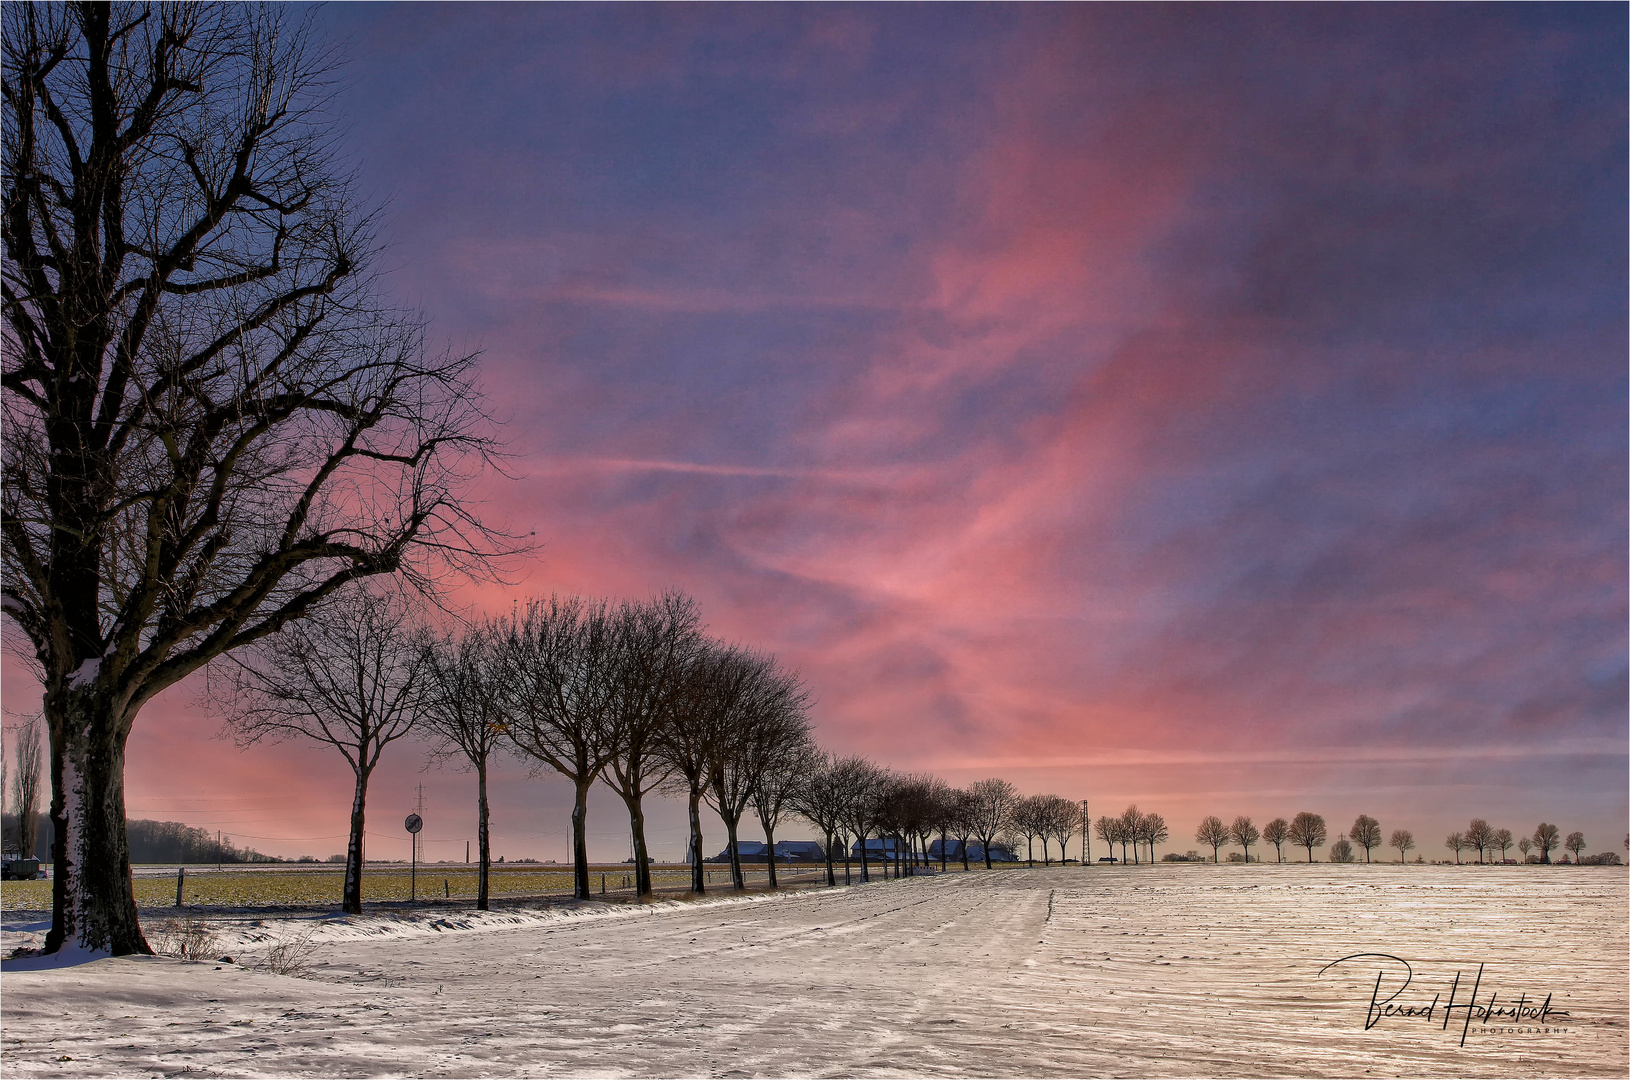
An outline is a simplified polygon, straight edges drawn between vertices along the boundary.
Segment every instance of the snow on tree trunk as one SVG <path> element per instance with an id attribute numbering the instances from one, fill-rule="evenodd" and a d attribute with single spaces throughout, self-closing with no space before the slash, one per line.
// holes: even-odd
<path id="1" fill-rule="evenodd" d="M 359 768 L 355 773 L 356 782 L 351 816 L 342 904 L 343 913 L 362 914 L 361 882 L 364 858 L 365 816 L 365 801 L 370 771 Z"/>
<path id="2" fill-rule="evenodd" d="M 87 688 L 68 688 L 46 704 L 52 730 L 50 756 L 53 784 L 50 817 L 53 828 L 53 923 L 43 947 L 47 953 L 66 948 L 123 955 L 152 953 L 141 931 L 133 890 L 124 800 L 125 725 L 119 722 L 108 696 Z"/>

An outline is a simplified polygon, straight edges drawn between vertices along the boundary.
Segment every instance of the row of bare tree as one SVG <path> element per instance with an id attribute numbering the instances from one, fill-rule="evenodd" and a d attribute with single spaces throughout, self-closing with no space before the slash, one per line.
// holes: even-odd
<path id="1" fill-rule="evenodd" d="M 1002 841 L 1025 838 L 1029 862 L 1034 863 L 1034 843 L 1041 842 L 1044 864 L 1051 864 L 1051 843 L 1057 841 L 1062 863 L 1070 840 L 1079 833 L 1083 815 L 1082 805 L 1056 795 L 1021 796 L 1012 783 L 999 778 L 984 779 L 957 790 L 933 775 L 897 775 L 862 758 L 829 756 L 793 789 L 792 808 L 825 835 L 827 884 L 835 884 L 834 849 L 844 851 L 845 881 L 849 880 L 851 852 L 857 847 L 861 854 L 861 880 L 870 880 L 868 841 L 875 833 L 884 870 L 899 877 L 933 861 L 932 838 L 939 836 L 938 859 L 943 869 L 952 857 L 952 840 L 956 840 L 955 856 L 967 870 L 975 841 L 987 870 L 992 866 L 992 853 Z"/>
<path id="2" fill-rule="evenodd" d="M 801 679 L 764 652 L 719 641 L 703 633 L 694 600 L 675 591 L 644 601 L 553 596 L 504 618 L 484 620 L 452 633 L 432 634 L 400 594 L 359 588 L 262 644 L 235 655 L 211 695 L 224 709 L 229 727 L 243 746 L 265 739 L 304 738 L 334 746 L 351 766 L 355 780 L 343 902 L 347 911 L 360 911 L 367 787 L 385 746 L 416 731 L 432 742 L 435 755 L 472 769 L 477 777 L 479 866 L 478 907 L 488 906 L 490 857 L 489 768 L 497 751 L 516 754 L 538 771 L 558 773 L 575 788 L 572 818 L 575 894 L 590 896 L 586 826 L 588 791 L 599 781 L 616 791 L 629 811 L 638 895 L 652 891 L 642 801 L 657 788 L 689 800 L 692 851 L 701 851 L 700 803 L 705 799 L 725 822 L 734 852 L 737 827 L 751 805 L 770 827 L 789 805 L 792 783 L 808 773 L 815 754 Z M 705 886 L 699 865 L 692 878 L 698 892 Z M 739 859 L 733 859 L 733 877 L 742 885 Z"/>
<path id="3" fill-rule="evenodd" d="M 1021 797 L 1012 784 L 992 777 L 958 791 L 932 775 L 899 775 L 860 757 L 839 757 L 819 751 L 810 737 L 809 696 L 798 677 L 765 652 L 716 640 L 703 631 L 694 600 L 676 591 L 643 601 L 551 596 L 507 617 L 482 621 L 451 633 L 431 634 L 401 594 L 357 588 L 274 637 L 232 656 L 211 689 L 240 745 L 295 737 L 328 744 L 343 754 L 355 777 L 343 905 L 360 912 L 367 787 L 384 747 L 415 731 L 432 742 L 434 755 L 471 769 L 477 776 L 479 868 L 478 907 L 488 906 L 490 865 L 488 773 L 494 753 L 506 752 L 573 783 L 574 892 L 590 896 L 586 826 L 588 794 L 597 781 L 617 792 L 629 812 L 638 896 L 652 893 L 643 801 L 653 790 L 687 800 L 693 890 L 705 892 L 701 806 L 705 802 L 725 824 L 733 886 L 745 889 L 737 836 L 744 816 L 755 814 L 772 854 L 777 827 L 795 814 L 824 833 L 827 883 L 836 884 L 835 848 L 843 847 L 846 881 L 851 880 L 851 841 L 859 842 L 862 881 L 870 879 L 869 839 L 880 839 L 882 861 L 898 876 L 926 863 L 936 833 L 943 865 L 954 837 L 966 868 L 970 839 L 980 842 L 987 867 L 998 839 L 1024 836 L 1032 863 L 1037 839 L 1047 864 L 1056 840 L 1061 858 L 1082 817 L 1078 804 L 1054 795 Z M 767 859 L 771 888 L 777 885 L 774 857 Z"/>
<path id="4" fill-rule="evenodd" d="M 1131 846 L 1131 862 L 1140 862 L 1139 848 L 1146 846 L 1149 852 L 1149 861 L 1154 862 L 1154 846 L 1169 839 L 1169 830 L 1163 816 L 1153 813 L 1145 814 L 1139 812 L 1136 806 L 1132 804 L 1118 817 L 1100 816 L 1094 823 L 1094 831 L 1113 850 L 1117 843 L 1122 847 L 1121 862 L 1127 862 L 1127 845 Z"/>
<path id="5" fill-rule="evenodd" d="M 1303 811 L 1290 820 L 1276 818 L 1258 830 L 1250 817 L 1240 816 L 1227 826 L 1218 816 L 1208 816 L 1200 822 L 1195 835 L 1197 842 L 1213 847 L 1213 862 L 1217 862 L 1220 848 L 1231 843 L 1241 847 L 1246 862 L 1250 860 L 1250 847 L 1260 841 L 1274 844 L 1279 862 L 1283 862 L 1283 844 L 1306 848 L 1309 862 L 1313 861 L 1313 850 L 1326 844 L 1329 831 L 1323 816 Z M 1480 864 L 1497 850 L 1502 861 L 1514 843 L 1526 858 L 1532 848 L 1540 852 L 1539 862 L 1550 863 L 1549 854 L 1561 844 L 1578 856 L 1586 846 L 1583 834 L 1575 831 L 1562 842 L 1557 826 L 1541 822 L 1531 838 L 1516 839 L 1510 829 L 1492 827 L 1484 818 L 1473 819 L 1465 831 L 1450 833 L 1444 845 L 1454 852 L 1459 863 L 1461 851 L 1476 850 Z M 1345 837 L 1338 837 L 1331 846 L 1330 859 L 1335 862 L 1356 862 L 1355 848 L 1363 848 L 1366 863 L 1372 861 L 1372 851 L 1382 846 L 1382 828 L 1375 818 L 1362 814 L 1356 818 Z M 1393 830 L 1386 845 L 1399 850 L 1401 863 L 1416 845 L 1411 830 Z"/>

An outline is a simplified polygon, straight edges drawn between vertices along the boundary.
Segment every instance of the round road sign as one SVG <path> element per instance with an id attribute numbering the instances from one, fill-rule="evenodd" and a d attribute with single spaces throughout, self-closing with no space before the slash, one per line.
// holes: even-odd
<path id="1" fill-rule="evenodd" d="M 423 823 L 421 817 L 416 813 L 408 815 L 404 823 L 404 828 L 411 834 L 415 834 L 421 831 Z"/>

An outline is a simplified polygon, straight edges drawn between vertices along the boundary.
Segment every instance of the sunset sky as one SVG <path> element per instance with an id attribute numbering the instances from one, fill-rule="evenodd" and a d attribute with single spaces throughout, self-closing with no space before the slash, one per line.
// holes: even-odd
<path id="1" fill-rule="evenodd" d="M 1414 832 L 1427 859 L 1473 815 L 1524 835 L 1542 818 L 1621 854 L 1626 820 L 1626 9 L 1622 6 L 646 6 L 344 4 L 321 10 L 318 25 L 351 56 L 336 101 L 365 196 L 382 203 L 392 295 L 424 311 L 436 347 L 478 348 L 517 474 L 486 485 L 487 514 L 541 544 L 512 587 L 466 587 L 462 600 L 492 614 L 551 591 L 642 596 L 672 585 L 695 594 L 714 633 L 769 648 L 806 677 L 823 746 L 962 783 L 993 774 L 1116 813 L 1132 802 L 1164 814 L 1182 851 L 1201 816 L 1324 814 L 1342 832 L 1360 811 Z M 130 745 L 130 816 L 189 821 L 273 854 L 343 850 L 350 775 L 336 753 L 294 746 L 238 752 L 186 685 L 145 708 Z M 425 772 L 419 746 L 392 746 L 370 799 L 370 856 L 407 853 L 400 822 L 424 782 L 430 858 L 459 858 L 474 829 L 474 780 L 456 772 Z M 564 859 L 570 789 L 506 762 L 497 785 L 495 854 Z M 614 798 L 596 796 L 590 822 L 597 856 L 625 855 L 627 822 Z M 657 857 L 682 855 L 682 807 L 664 800 L 651 831 Z M 10 715 L 37 708 L 37 691 L 9 658 L 3 698 Z"/>

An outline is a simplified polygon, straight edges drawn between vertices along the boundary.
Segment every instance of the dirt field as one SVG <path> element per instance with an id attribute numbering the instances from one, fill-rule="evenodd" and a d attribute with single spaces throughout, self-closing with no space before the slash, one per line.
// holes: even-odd
<path id="1" fill-rule="evenodd" d="M 343 869 L 329 866 L 314 869 L 302 863 L 241 867 L 187 866 L 183 882 L 183 901 L 189 908 L 280 907 L 339 907 L 343 891 Z M 474 901 L 478 887 L 477 870 L 462 865 L 428 864 L 415 873 L 404 864 L 368 864 L 363 877 L 364 903 L 405 902 L 414 894 L 420 900 L 448 899 Z M 492 898 L 570 896 L 573 888 L 571 869 L 552 865 L 514 864 L 493 867 L 488 882 Z M 136 866 L 133 886 L 138 907 L 142 912 L 175 907 L 177 866 Z M 41 880 L 0 882 L 0 910 L 7 912 L 50 911 L 52 882 Z M 598 895 L 633 897 L 632 867 L 618 863 L 590 866 L 591 889 Z M 656 892 L 675 896 L 689 891 L 690 868 L 658 865 L 652 872 Z M 778 877 L 793 882 L 813 880 L 818 870 L 808 866 L 778 867 Z M 708 879 L 715 887 L 729 884 L 729 867 L 709 866 Z M 765 870 L 748 868 L 744 872 L 750 887 L 765 883 Z"/>
<path id="2" fill-rule="evenodd" d="M 107 960 L 45 972 L 5 964 L 1 1062 L 7 1075 L 784 1076 L 1624 1076 L 1627 1070 L 1627 888 L 1623 869 L 1315 866 L 1012 869 L 704 904 L 513 910 L 484 916 L 321 918 L 308 978 L 276 976 L 240 966 L 293 926 L 267 919 L 221 924 L 222 940 L 240 965 L 184 964 L 169 959 Z M 1521 1022 L 1469 1014 L 1464 1005 L 1527 1008 Z M 1366 1031 L 1372 999 L 1394 1007 Z M 1414 981 L 1399 993 L 1406 960 Z"/>

